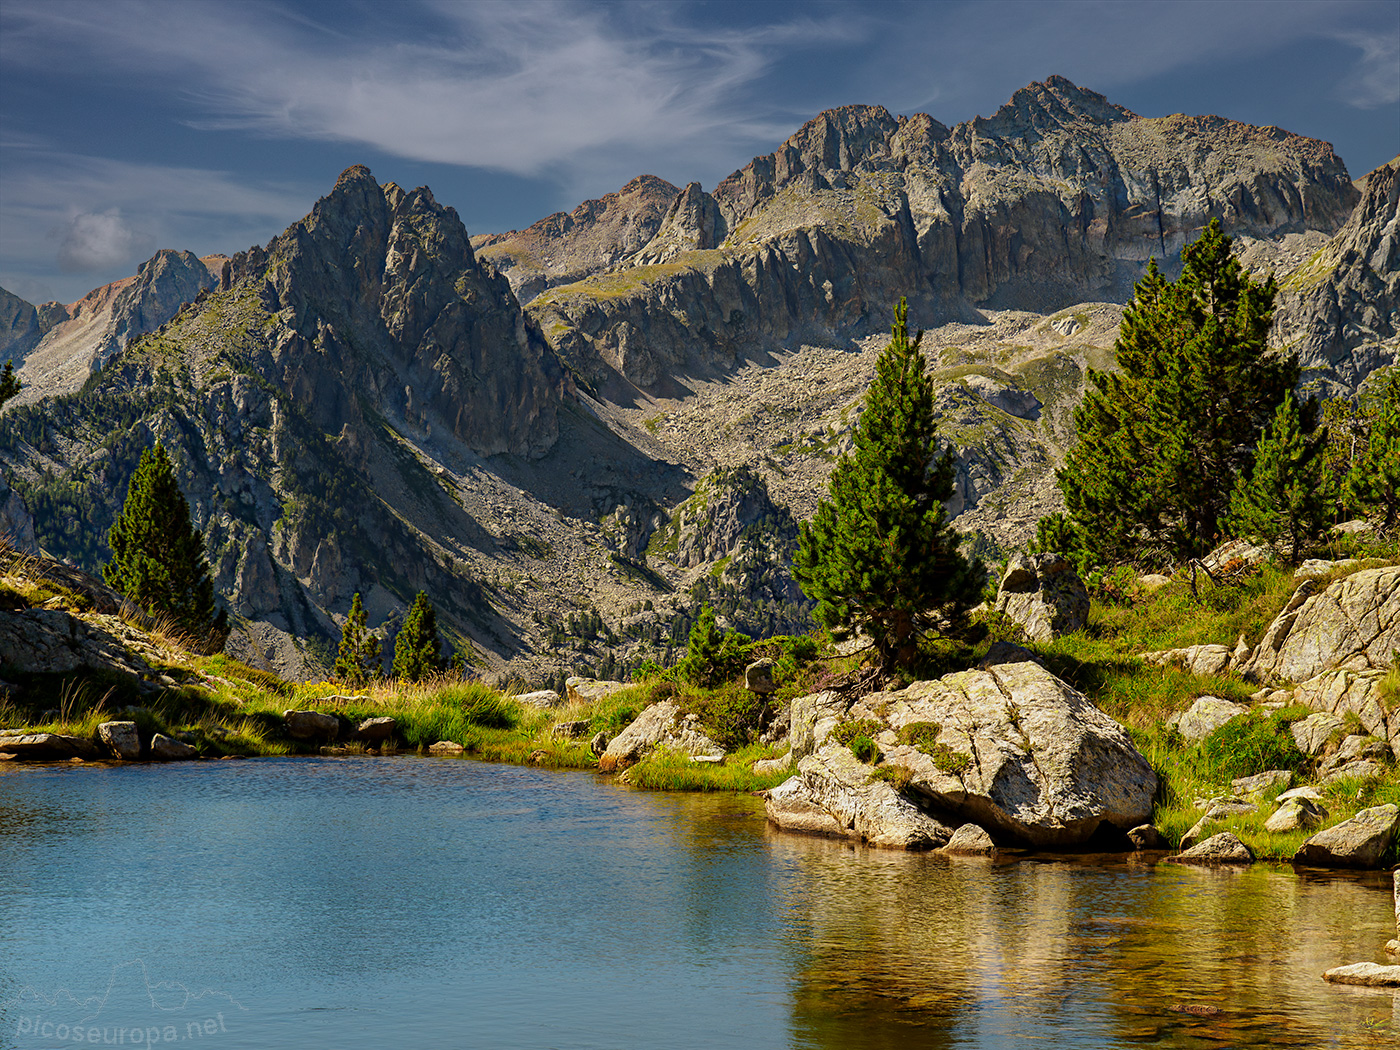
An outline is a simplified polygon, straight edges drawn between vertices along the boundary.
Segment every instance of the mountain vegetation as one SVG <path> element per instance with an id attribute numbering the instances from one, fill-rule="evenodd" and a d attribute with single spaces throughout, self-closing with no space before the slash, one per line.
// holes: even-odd
<path id="1" fill-rule="evenodd" d="M 689 633 L 708 604 L 722 628 L 758 637 L 809 630 L 813 606 L 791 575 L 799 522 L 812 516 L 842 454 L 850 452 L 885 339 L 875 334 L 900 294 L 921 325 L 939 435 L 954 457 L 947 516 L 989 560 L 1017 551 L 1063 498 L 1051 477 L 1077 438 L 1072 417 L 1092 371 L 1109 372 L 1124 302 L 1151 253 L 1171 280 L 1177 252 L 1217 216 L 1250 277 L 1280 273 L 1274 342 L 1297 344 L 1319 392 L 1346 398 L 1394 353 L 1386 306 L 1393 291 L 1394 171 L 1381 169 L 1356 186 L 1327 143 L 1218 118 L 1142 118 L 1058 77 L 1019 90 L 996 115 L 954 126 L 859 105 L 826 111 L 709 192 L 647 178 L 516 234 L 468 236 L 457 215 L 428 192 L 379 184 L 359 165 L 277 239 L 225 258 L 163 253 L 136 276 L 68 306 L 0 299 L 23 392 L 0 415 L 0 459 L 12 492 L 3 510 L 30 519 L 38 544 L 94 571 L 107 561 L 124 485 L 154 436 L 164 444 L 204 542 L 215 591 L 236 614 L 230 654 L 298 678 L 330 672 L 355 594 L 371 632 L 391 638 L 419 591 L 430 596 L 446 645 L 496 681 L 560 685 L 568 673 L 620 675 L 685 658 Z"/>
<path id="2" fill-rule="evenodd" d="M 107 583 L 150 615 L 168 618 L 177 630 L 193 639 L 195 645 L 213 650 L 220 648 L 227 633 L 227 611 L 217 609 L 201 532 L 192 526 L 188 502 L 177 485 L 168 454 L 160 443 L 144 452 L 131 479 L 123 508 L 107 537 L 113 556 L 102 572 Z"/>
<path id="3" fill-rule="evenodd" d="M 1205 554 L 1219 539 L 1233 492 L 1248 473 L 1258 438 L 1301 374 L 1295 357 L 1271 353 L 1267 342 L 1277 286 L 1272 277 L 1259 284 L 1245 274 L 1216 219 L 1199 239 L 1182 250 L 1182 277 L 1170 282 L 1152 261 L 1126 310 L 1114 351 L 1116 371 L 1089 371 L 1090 388 L 1075 415 L 1078 438 L 1058 476 L 1077 548 L 1099 565 L 1135 561 L 1160 564 Z M 1310 404 L 1306 413 L 1309 424 L 1317 415 Z"/>
<path id="4" fill-rule="evenodd" d="M 906 304 L 902 299 L 895 311 L 890 344 L 880 357 L 853 440 L 854 450 L 839 460 L 831 476 L 829 493 L 810 522 L 803 522 L 793 573 L 816 603 L 815 618 L 835 633 L 862 632 L 869 636 L 880 666 L 891 669 L 912 664 L 918 652 L 918 642 L 936 616 L 956 618 L 973 603 L 982 586 L 983 570 L 959 551 L 961 538 L 948 523 L 944 502 L 952 496 L 953 452 L 938 448 L 932 385 L 920 347 L 922 332 L 909 339 Z"/>

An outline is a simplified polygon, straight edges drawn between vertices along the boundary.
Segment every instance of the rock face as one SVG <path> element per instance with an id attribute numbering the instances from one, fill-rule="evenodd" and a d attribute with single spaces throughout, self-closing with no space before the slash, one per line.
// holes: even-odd
<path id="1" fill-rule="evenodd" d="M 1399 157 L 1367 175 L 1359 202 L 1325 248 L 1286 281 L 1276 322 L 1281 340 L 1297 349 L 1301 363 L 1335 390 L 1351 393 L 1373 369 L 1395 362 L 1400 351 L 1400 233 L 1397 203 L 1400 199 L 1400 161 Z"/>
<path id="2" fill-rule="evenodd" d="M 79 670 L 115 672 L 144 677 L 154 676 L 149 665 L 124 644 L 124 637 L 132 634 L 116 616 L 95 616 L 92 623 L 57 609 L 29 609 L 18 612 L 0 610 L 0 663 L 20 673 L 66 673 Z"/>
<path id="3" fill-rule="evenodd" d="M 1053 847 L 1084 842 L 1104 823 L 1126 830 L 1147 821 L 1157 779 L 1122 729 L 1077 692 L 1033 662 L 1001 664 L 915 684 L 897 692 L 873 694 L 853 704 L 830 692 L 802 698 L 792 704 L 792 753 L 798 760 L 798 775 L 770 798 L 769 817 L 786 828 L 789 812 L 804 813 L 803 822 L 813 821 L 808 806 L 822 808 L 846 834 L 869 838 L 873 828 L 882 845 L 905 839 L 938 845 L 958 825 L 972 822 L 1008 840 Z M 833 732 L 841 722 L 866 722 L 865 730 L 879 746 L 881 767 L 905 771 L 903 794 L 881 779 L 866 783 L 876 768 L 859 762 Z M 914 816 L 920 813 L 933 820 L 941 831 Z"/>
<path id="4" fill-rule="evenodd" d="M 651 243 L 674 208 L 680 191 L 664 180 L 646 174 L 631 181 L 618 192 L 582 203 L 570 213 L 558 212 L 536 222 L 526 230 L 472 237 L 472 245 L 480 257 L 507 278 L 519 301 L 525 304 L 549 287 L 573 282 L 603 271 Z"/>
<path id="5" fill-rule="evenodd" d="M 128 761 L 134 761 L 140 758 L 141 747 L 136 723 L 129 721 L 109 721 L 98 725 L 98 736 L 117 758 Z"/>
<path id="6" fill-rule="evenodd" d="M 46 330 L 41 340 L 26 355 L 18 376 L 28 389 L 22 389 L 17 403 L 25 403 L 44 395 L 69 393 L 80 387 L 90 374 L 126 347 L 131 340 L 151 332 L 173 319 L 185 304 L 191 303 L 218 283 L 205 262 L 190 252 L 164 249 L 142 264 L 135 276 L 97 289 L 64 310 L 64 318 Z"/>
<path id="7" fill-rule="evenodd" d="M 466 473 L 475 457 L 511 454 L 529 462 L 547 452 L 558 438 L 558 407 L 567 385 L 557 360 L 527 322 L 505 279 L 476 259 L 456 212 L 437 203 L 428 190 L 377 184 L 367 168 L 349 168 L 309 214 L 271 242 L 223 261 L 217 286 L 181 310 L 172 274 L 199 262 L 177 254 L 160 255 L 107 304 L 124 304 L 126 347 L 91 386 L 56 405 L 7 407 L 6 420 L 88 438 L 68 446 L 68 462 L 53 469 L 73 481 L 91 510 L 88 535 L 55 552 L 92 567 L 106 555 L 102 543 L 142 448 L 162 439 L 205 540 L 216 588 L 244 625 L 229 643 L 233 656 L 298 677 L 311 673 L 290 639 L 334 639 L 353 592 L 360 590 L 377 625 L 402 612 L 418 590 L 430 590 L 439 622 L 473 637 L 505 636 L 478 584 L 460 562 L 461 550 L 495 544 L 459 501 L 459 489 L 413 448 L 429 443 Z M 38 477 L 22 445 L 11 445 L 5 468 L 13 483 Z M 136 332 L 171 312 L 160 328 L 136 339 Z"/>
<path id="8" fill-rule="evenodd" d="M 1400 824 L 1400 807 L 1388 804 L 1360 811 L 1352 817 L 1309 838 L 1299 849 L 1294 858 L 1295 864 L 1323 867 L 1374 867 L 1393 839 Z"/>
<path id="9" fill-rule="evenodd" d="M 1393 652 L 1400 648 L 1400 566 L 1361 571 L 1334 582 L 1319 594 L 1310 580 L 1303 584 L 1269 628 L 1243 669 L 1246 674 L 1262 681 L 1303 681 L 1335 668 L 1357 671 L 1389 667 Z"/>
<path id="10" fill-rule="evenodd" d="M 723 181 L 711 194 L 687 187 L 659 243 L 608 274 L 544 293 L 529 308 L 559 353 L 590 382 L 603 382 L 608 372 L 645 387 L 662 374 L 658 361 L 683 370 L 701 362 L 733 361 L 740 348 L 825 340 L 884 320 L 890 302 L 907 293 L 916 316 L 958 317 L 966 302 L 995 307 L 1010 302 L 1047 312 L 1072 303 L 1125 297 L 1149 255 L 1168 261 L 1215 215 L 1229 231 L 1258 236 L 1309 229 L 1333 233 L 1345 220 L 1358 195 L 1340 162 L 1325 143 L 1212 117 L 1142 118 L 1058 77 L 1021 89 L 994 115 L 948 128 L 924 114 L 898 119 L 880 107 L 850 106 L 823 112 L 779 147 Z"/>
<path id="11" fill-rule="evenodd" d="M 1020 554 L 1013 557 L 999 586 L 995 608 L 1018 623 L 1031 641 L 1044 642 L 1083 627 L 1087 621 L 1090 605 L 1087 589 L 1068 560 L 1058 553 Z"/>
<path id="12" fill-rule="evenodd" d="M 599 770 L 603 772 L 619 771 L 637 763 L 658 745 L 687 753 L 693 757 L 718 758 L 724 755 L 723 749 L 702 733 L 689 717 L 684 717 L 677 706 L 669 701 L 660 701 L 644 710 L 641 715 L 613 739 L 599 759 Z"/>

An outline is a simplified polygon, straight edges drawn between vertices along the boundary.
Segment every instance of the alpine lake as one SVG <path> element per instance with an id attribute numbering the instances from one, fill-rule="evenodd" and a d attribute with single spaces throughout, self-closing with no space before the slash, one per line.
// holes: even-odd
<path id="1" fill-rule="evenodd" d="M 1400 1037 L 1400 1009 L 1390 992 L 1325 985 L 1321 971 L 1347 962 L 1378 961 L 1395 925 L 1389 873 L 1297 872 L 1286 864 L 1212 869 L 1161 863 L 1162 854 L 1000 854 L 993 860 L 883 851 L 774 831 L 757 797 L 643 792 L 590 772 L 562 772 L 446 758 L 355 756 L 144 765 L 0 765 L 0 1048 L 201 1045 L 232 1048 L 648 1048 L 1353 1047 L 1393 1046 Z"/>

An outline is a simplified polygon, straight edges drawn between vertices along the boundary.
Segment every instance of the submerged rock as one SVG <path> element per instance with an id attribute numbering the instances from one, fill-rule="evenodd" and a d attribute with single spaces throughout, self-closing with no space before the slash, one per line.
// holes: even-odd
<path id="1" fill-rule="evenodd" d="M 1400 987 L 1400 965 L 1385 965 L 1368 962 L 1362 962 L 1332 968 L 1324 972 L 1323 979 L 1330 983 L 1375 987 Z"/>
<path id="2" fill-rule="evenodd" d="M 1168 859 L 1175 862 L 1216 864 L 1220 863 L 1243 864 L 1253 863 L 1254 856 L 1251 850 L 1233 833 L 1226 831 L 1211 836 L 1179 854 Z"/>
<path id="3" fill-rule="evenodd" d="M 1165 848 L 1166 843 L 1159 829 L 1151 824 L 1143 824 L 1128 831 L 1127 835 L 1135 850 L 1156 850 Z"/>

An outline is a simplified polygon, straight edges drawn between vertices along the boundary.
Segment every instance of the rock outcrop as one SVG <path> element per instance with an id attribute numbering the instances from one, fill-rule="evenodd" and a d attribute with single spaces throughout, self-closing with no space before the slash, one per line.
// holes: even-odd
<path id="1" fill-rule="evenodd" d="M 1105 823 L 1126 831 L 1147 821 L 1157 781 L 1149 765 L 1131 744 L 1125 731 L 1076 691 L 1033 662 L 1001 664 L 918 683 L 896 692 L 872 694 L 854 703 L 829 692 L 795 700 L 792 705 L 792 753 L 798 760 L 798 775 L 769 799 L 769 816 L 782 827 L 818 822 L 813 806 L 827 814 L 843 834 L 857 836 L 882 846 L 914 841 L 924 846 L 941 845 L 956 826 L 973 822 L 1000 838 L 1044 847 L 1083 843 Z M 878 766 L 856 760 L 838 728 L 844 725 L 872 738 L 879 748 Z M 882 767 L 904 786 L 895 791 L 887 779 L 870 779 Z"/>
<path id="2" fill-rule="evenodd" d="M 1045 642 L 1083 627 L 1088 618 L 1090 600 L 1086 587 L 1069 561 L 1059 553 L 1019 554 L 1012 558 L 1000 583 L 994 608 L 1018 624 L 1030 641 Z"/>
<path id="3" fill-rule="evenodd" d="M 1393 566 L 1360 571 L 1333 583 L 1319 594 L 1313 581 L 1305 581 L 1271 625 L 1241 670 L 1249 677 L 1264 681 L 1303 681 L 1334 669 L 1358 671 L 1389 668 L 1394 652 L 1400 649 L 1400 567 Z"/>
<path id="4" fill-rule="evenodd" d="M 661 701 L 647 708 L 628 726 L 611 741 L 599 759 L 598 769 L 603 772 L 621 771 L 638 762 L 659 745 L 696 757 L 714 759 L 723 757 L 724 750 L 701 731 L 694 716 L 684 715 L 672 701 Z"/>
<path id="5" fill-rule="evenodd" d="M 525 304 L 549 287 L 571 283 L 605 270 L 651 244 L 673 212 L 680 190 L 656 176 L 644 175 L 634 179 L 616 193 L 582 203 L 570 213 L 558 212 L 538 221 L 524 231 L 473 236 L 472 243 L 480 258 L 507 278 L 518 300 Z"/>
<path id="6" fill-rule="evenodd" d="M 1400 168 L 1400 156 L 1365 176 L 1361 199 L 1324 249 L 1286 279 L 1276 321 L 1280 341 L 1298 351 L 1302 365 L 1338 393 L 1352 394 L 1369 373 L 1400 358 Z"/>
<path id="7" fill-rule="evenodd" d="M 475 578 L 458 563 L 464 549 L 495 545 L 458 500 L 458 488 L 424 463 L 419 441 L 467 472 L 481 457 L 509 453 L 527 462 L 547 452 L 558 438 L 558 408 L 567 385 L 557 360 L 524 318 L 506 280 L 476 259 L 457 213 L 436 203 L 429 191 L 378 184 L 366 168 L 350 167 L 307 216 L 270 243 L 222 261 L 217 289 L 203 289 L 182 310 L 172 289 L 176 267 L 204 266 L 192 256 L 164 253 L 110 297 L 125 320 L 116 340 L 132 337 L 87 389 L 44 405 L 6 409 L 17 434 L 65 434 L 62 452 L 43 459 L 43 468 L 67 478 L 90 531 L 56 553 L 94 567 L 141 448 L 163 440 L 205 540 L 215 585 L 240 623 L 228 647 L 240 659 L 297 677 L 316 672 L 305 660 L 306 640 L 333 642 L 353 592 L 361 591 L 377 625 L 402 612 L 418 590 L 431 590 L 439 622 L 464 637 L 507 638 Z M 12 486 L 39 478 L 34 445 L 11 439 L 4 450 Z M 172 311 L 174 315 L 143 337 L 134 334 Z"/>

